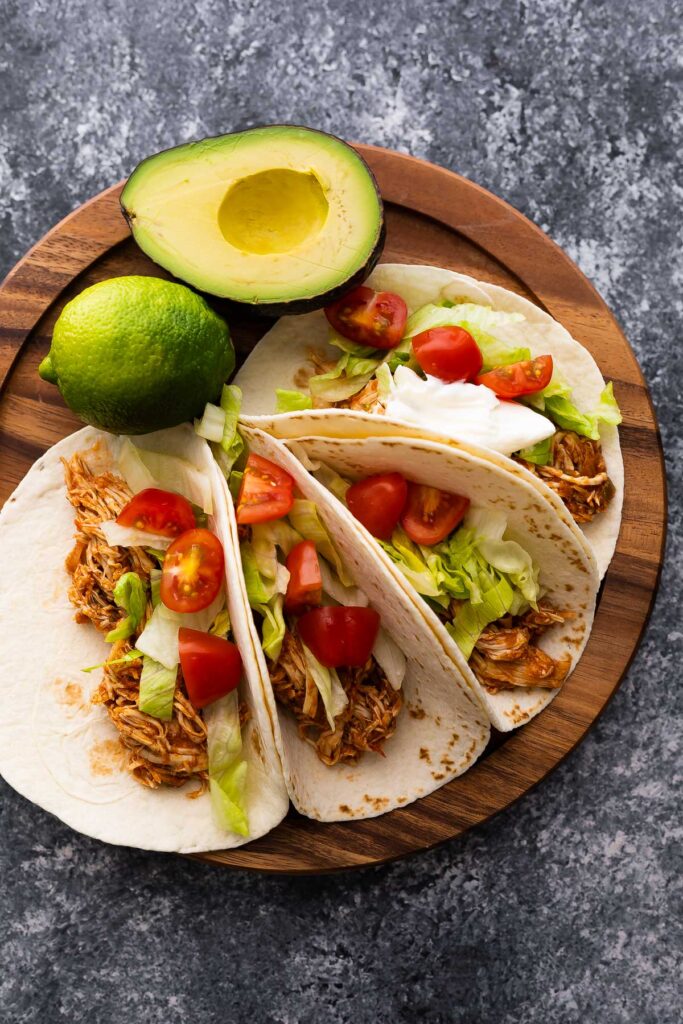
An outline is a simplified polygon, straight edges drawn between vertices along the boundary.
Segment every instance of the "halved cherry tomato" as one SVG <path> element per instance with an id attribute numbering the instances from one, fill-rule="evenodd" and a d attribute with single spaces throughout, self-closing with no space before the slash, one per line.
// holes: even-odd
<path id="1" fill-rule="evenodd" d="M 236 515 L 238 524 L 260 523 L 281 518 L 290 511 L 293 501 L 294 480 L 289 474 L 274 463 L 252 452 L 248 457 L 238 496 Z"/>
<path id="2" fill-rule="evenodd" d="M 286 566 L 289 571 L 290 575 L 284 602 L 284 607 L 287 612 L 294 614 L 304 611 L 308 607 L 320 605 L 322 597 L 322 575 L 315 545 L 311 540 L 304 540 L 294 546 L 287 557 Z"/>
<path id="3" fill-rule="evenodd" d="M 548 385 L 551 379 L 553 371 L 553 360 L 551 355 L 543 355 L 536 358 L 498 367 L 476 377 L 475 383 L 487 386 L 500 398 L 515 398 L 540 391 Z"/>
<path id="4" fill-rule="evenodd" d="M 425 372 L 446 382 L 471 381 L 480 371 L 483 364 L 482 354 L 475 340 L 469 332 L 463 328 L 454 326 L 432 328 L 413 337 L 412 345 L 416 360 Z"/>
<path id="5" fill-rule="evenodd" d="M 196 527 L 181 534 L 168 548 L 163 564 L 160 586 L 161 601 L 169 609 L 180 612 L 196 612 L 209 606 L 218 594 L 224 575 L 224 554 L 221 542 L 210 530 Z"/>
<path id="6" fill-rule="evenodd" d="M 417 544 L 429 546 L 439 543 L 460 523 L 466 513 L 470 503 L 468 498 L 426 485 L 409 482 L 408 497 L 406 508 L 401 518 L 401 523 L 407 535 Z"/>
<path id="7" fill-rule="evenodd" d="M 123 526 L 135 528 L 166 537 L 175 537 L 187 530 L 195 527 L 195 516 L 190 502 L 179 494 L 156 488 L 147 488 L 135 495 L 124 507 L 116 518 L 116 522 Z"/>
<path id="8" fill-rule="evenodd" d="M 391 349 L 398 345 L 402 338 L 407 318 L 407 305 L 401 297 L 391 292 L 377 292 L 366 286 L 361 285 L 324 309 L 325 316 L 334 329 L 342 336 L 361 345 L 382 349 Z"/>
<path id="9" fill-rule="evenodd" d="M 366 663 L 374 646 L 380 624 L 380 616 L 375 610 L 367 607 L 345 606 L 324 606 L 305 613 L 298 621 L 298 630 L 303 641 L 320 663 L 329 668 L 344 666 L 360 667 Z"/>
<path id="10" fill-rule="evenodd" d="M 408 483 L 400 473 L 396 473 L 377 474 L 358 481 L 349 488 L 346 494 L 346 500 L 349 510 L 374 536 L 385 540 L 390 538 L 405 506 L 408 493 Z"/>
<path id="11" fill-rule="evenodd" d="M 178 634 L 180 663 L 189 699 L 196 708 L 202 708 L 226 695 L 236 688 L 240 680 L 242 669 L 242 658 L 236 645 L 226 639 L 186 627 L 181 627 Z"/>

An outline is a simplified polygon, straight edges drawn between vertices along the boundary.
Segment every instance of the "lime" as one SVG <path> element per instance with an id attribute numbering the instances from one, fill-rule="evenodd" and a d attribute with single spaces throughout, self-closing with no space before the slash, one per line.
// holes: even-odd
<path id="1" fill-rule="evenodd" d="M 209 306 L 205 300 L 185 286 L 157 278 L 140 276 L 112 278 L 87 288 L 65 306 L 54 328 L 51 350 L 38 368 L 42 379 L 57 384 L 66 403 L 84 422 L 111 432 L 137 434 L 173 426 L 201 414 L 207 401 L 216 400 L 236 361 L 227 325 Z"/>

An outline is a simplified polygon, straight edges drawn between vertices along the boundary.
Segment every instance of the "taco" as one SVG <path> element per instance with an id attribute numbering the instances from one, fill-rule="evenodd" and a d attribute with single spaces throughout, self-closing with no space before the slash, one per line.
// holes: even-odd
<path id="1" fill-rule="evenodd" d="M 617 426 L 621 418 L 614 396 L 589 352 L 548 314 L 528 300 L 504 288 L 436 267 L 387 264 L 378 266 L 365 285 L 324 311 L 280 319 L 258 344 L 235 378 L 243 393 L 243 414 L 254 424 L 282 438 L 311 434 L 330 436 L 369 436 L 375 434 L 425 436 L 449 441 L 495 463 L 536 486 L 563 519 L 574 519 L 594 551 L 602 575 L 610 561 L 618 535 L 623 497 L 623 468 Z"/>
<path id="2" fill-rule="evenodd" d="M 361 537 L 354 522 L 282 444 L 257 429 L 244 432 L 247 446 L 230 474 L 230 488 L 235 496 L 245 607 L 250 608 L 256 657 L 277 709 L 276 735 L 290 796 L 298 811 L 326 822 L 376 816 L 428 794 L 470 767 L 485 749 L 489 736 L 489 723 L 479 701 L 415 607 L 415 602 L 384 568 L 372 544 Z"/>
<path id="3" fill-rule="evenodd" d="M 377 437 L 357 439 L 307 437 L 287 443 L 318 483 L 325 485 L 339 515 L 345 514 L 367 544 L 374 544 L 374 560 L 367 554 L 366 575 L 399 584 L 484 706 L 493 727 L 506 732 L 530 720 L 553 699 L 577 663 L 590 633 L 599 580 L 594 560 L 584 548 L 575 529 L 563 523 L 533 485 L 468 452 L 422 439 Z M 251 438 L 256 429 L 243 426 L 244 435 Z"/>
<path id="4" fill-rule="evenodd" d="M 227 511 L 223 479 L 205 442 L 188 425 L 135 438 L 117 437 L 86 428 L 60 442 L 39 459 L 6 504 L 0 517 L 0 553 L 14 585 L 3 589 L 0 604 L 4 633 L 0 704 L 1 729 L 0 772 L 15 789 L 80 832 L 109 842 L 157 850 L 192 852 L 236 846 L 270 831 L 287 813 L 288 799 L 274 740 L 269 709 L 252 650 L 250 629 L 239 590 L 225 571 L 224 551 L 231 552 L 236 542 Z"/>

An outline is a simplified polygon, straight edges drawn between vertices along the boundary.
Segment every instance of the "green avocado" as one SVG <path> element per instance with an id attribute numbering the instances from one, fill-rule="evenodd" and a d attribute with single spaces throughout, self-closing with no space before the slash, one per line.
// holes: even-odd
<path id="1" fill-rule="evenodd" d="M 138 245 L 155 262 L 201 291 L 245 304 L 268 315 L 304 312 L 324 306 L 365 279 L 380 257 L 385 235 L 382 201 L 370 169 L 354 149 L 336 137 L 297 125 L 271 125 L 179 146 L 145 159 L 132 173 L 121 195 L 121 205 Z"/>

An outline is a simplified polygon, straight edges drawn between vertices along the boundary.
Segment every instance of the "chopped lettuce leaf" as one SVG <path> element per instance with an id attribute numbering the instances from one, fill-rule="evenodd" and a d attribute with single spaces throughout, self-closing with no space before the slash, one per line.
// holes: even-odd
<path id="1" fill-rule="evenodd" d="M 531 359 L 531 350 L 525 346 L 512 346 L 468 322 L 464 322 L 460 325 L 471 334 L 480 350 L 483 360 L 482 373 L 497 367 Z"/>
<path id="2" fill-rule="evenodd" d="M 229 636 L 231 627 L 230 616 L 227 607 L 224 607 L 217 615 L 210 626 L 208 631 L 211 635 L 215 635 L 227 639 Z"/>
<path id="3" fill-rule="evenodd" d="M 553 436 L 543 440 L 528 448 L 522 449 L 517 453 L 523 460 L 539 465 L 546 465 L 550 463 L 552 459 Z"/>
<path id="4" fill-rule="evenodd" d="M 224 410 L 220 407 L 207 401 L 201 420 L 195 419 L 194 424 L 195 432 L 201 437 L 212 442 L 220 442 L 223 437 L 226 415 Z"/>
<path id="5" fill-rule="evenodd" d="M 150 544 L 161 550 L 165 550 L 172 542 L 172 538 L 167 537 L 133 527 L 121 526 L 114 519 L 100 523 L 99 527 L 108 545 L 123 547 L 140 547 L 147 548 Z"/>
<path id="6" fill-rule="evenodd" d="M 336 716 L 340 714 L 348 704 L 348 698 L 335 669 L 330 669 L 322 665 L 315 657 L 307 646 L 302 644 L 307 669 L 313 679 L 323 701 L 330 729 L 334 730 Z"/>
<path id="7" fill-rule="evenodd" d="M 162 569 L 155 568 L 150 571 L 150 589 L 153 608 L 156 608 L 160 601 L 160 586 L 162 574 Z"/>
<path id="8" fill-rule="evenodd" d="M 134 494 L 148 487 L 155 487 L 181 494 L 208 514 L 213 513 L 211 483 L 207 474 L 201 472 L 189 461 L 174 455 L 150 451 L 137 446 L 127 437 L 121 445 L 118 462 L 120 471 Z"/>
<path id="9" fill-rule="evenodd" d="M 268 603 L 251 606 L 263 616 L 262 629 L 262 648 L 266 656 L 275 662 L 279 658 L 286 628 L 283 613 L 283 598 L 282 594 L 276 594 Z"/>
<path id="10" fill-rule="evenodd" d="M 304 499 L 294 499 L 289 515 L 290 523 L 299 534 L 305 539 L 313 541 L 319 554 L 327 560 L 335 571 L 339 579 L 344 586 L 353 586 L 353 580 L 346 569 L 341 558 L 320 517 L 318 508 L 314 502 Z"/>
<path id="11" fill-rule="evenodd" d="M 144 547 L 147 554 L 156 559 L 159 566 L 162 567 L 165 559 L 166 551 L 150 547 Z"/>
<path id="12" fill-rule="evenodd" d="M 139 575 L 134 572 L 129 572 L 122 575 L 116 583 L 113 594 L 117 606 L 127 612 L 127 616 L 112 630 L 106 634 L 105 640 L 110 643 L 127 638 L 135 632 L 145 613 L 147 601 L 145 584 Z"/>
<path id="13" fill-rule="evenodd" d="M 343 401 L 353 396 L 369 382 L 376 368 L 379 364 L 379 360 L 363 359 L 355 358 L 346 353 L 338 360 L 334 368 L 327 372 L 310 377 L 308 384 L 312 396 L 320 400 L 332 403 Z"/>
<path id="14" fill-rule="evenodd" d="M 378 368 L 375 374 L 378 386 L 378 397 L 381 402 L 386 404 L 391 391 L 392 381 L 392 374 L 387 362 L 383 362 Z"/>
<path id="15" fill-rule="evenodd" d="M 254 608 L 268 603 L 277 592 L 277 584 L 275 576 L 266 580 L 259 569 L 257 558 L 251 542 L 242 542 L 239 546 L 247 596 L 250 606 Z"/>
<path id="16" fill-rule="evenodd" d="M 525 397 L 524 401 L 546 415 L 561 429 L 573 431 L 592 440 L 598 440 L 600 436 L 600 423 L 618 425 L 623 420 L 613 392 L 613 385 L 610 381 L 603 389 L 597 406 L 594 410 L 585 413 L 579 410 L 571 399 L 572 389 L 556 370 L 548 386 L 539 393 Z"/>
<path id="17" fill-rule="evenodd" d="M 419 547 L 411 542 L 400 528 L 394 531 L 390 542 L 380 541 L 382 546 L 406 577 L 436 611 L 449 608 L 453 599 L 458 602 L 452 622 L 447 627 L 466 658 L 470 657 L 475 643 L 484 627 L 507 613 L 518 614 L 530 605 L 535 605 L 541 592 L 538 580 L 539 573 L 529 554 L 515 541 L 504 538 L 507 522 L 504 512 L 473 507 L 468 513 L 462 526 L 435 547 Z"/>
<path id="18" fill-rule="evenodd" d="M 244 451 L 244 442 L 238 430 L 238 423 L 242 397 L 241 389 L 235 385 L 224 385 L 222 390 L 220 406 L 224 414 L 224 421 L 222 435 L 212 447 L 212 451 L 222 472 L 228 479 L 234 466 Z"/>
<path id="19" fill-rule="evenodd" d="M 138 650 L 133 648 L 121 657 L 116 659 L 108 659 L 105 661 L 89 667 L 80 670 L 83 672 L 89 673 L 106 665 L 113 665 L 124 664 L 133 661 L 138 660 L 143 657 L 142 653 Z"/>
<path id="20" fill-rule="evenodd" d="M 400 689 L 406 672 L 406 657 L 393 639 L 384 628 L 380 626 L 372 653 L 384 672 L 391 686 L 396 690 Z"/>
<path id="21" fill-rule="evenodd" d="M 313 405 L 312 398 L 300 391 L 283 389 L 276 389 L 276 413 L 286 413 L 311 409 Z"/>
<path id="22" fill-rule="evenodd" d="M 228 480 L 229 489 L 234 502 L 237 502 L 243 478 L 243 472 L 232 470 L 229 475 Z"/>
<path id="23" fill-rule="evenodd" d="M 319 563 L 321 574 L 323 592 L 339 604 L 346 606 L 360 606 L 364 607 L 368 605 L 368 599 L 361 589 L 354 586 L 346 586 L 341 583 L 324 558 L 319 557 Z"/>
<path id="24" fill-rule="evenodd" d="M 465 322 L 482 331 L 495 332 L 496 327 L 523 322 L 526 318 L 521 314 L 496 311 L 489 307 L 465 301 L 454 306 L 429 303 L 416 310 L 407 320 L 404 337 L 412 337 L 432 328 L 448 326 L 462 326 Z"/>
<path id="25" fill-rule="evenodd" d="M 168 669 L 145 654 L 140 680 L 138 702 L 139 710 L 163 721 L 170 721 L 172 717 L 175 690 L 177 678 L 177 667 Z"/>
<path id="26" fill-rule="evenodd" d="M 324 463 L 320 463 L 317 469 L 313 471 L 312 475 L 325 487 L 341 501 L 345 502 L 347 492 L 351 484 L 333 469 Z"/>
<path id="27" fill-rule="evenodd" d="M 332 329 L 329 330 L 328 343 L 338 348 L 343 352 L 359 359 L 368 358 L 381 358 L 383 353 L 379 350 L 370 346 L 364 346 L 357 343 L 338 334 Z"/>
<path id="28" fill-rule="evenodd" d="M 178 632 L 182 625 L 206 633 L 225 603 L 225 592 L 222 587 L 216 598 L 207 608 L 197 612 L 178 613 L 167 608 L 162 602 L 157 605 L 136 642 L 137 648 L 169 669 L 176 667 L 179 662 Z"/>
<path id="29" fill-rule="evenodd" d="M 239 716 L 239 698 L 235 690 L 205 709 L 204 716 L 208 734 L 209 785 L 214 819 L 220 828 L 244 836 L 249 836 L 246 783 L 247 777 L 247 764 L 242 755 L 242 740 Z"/>

